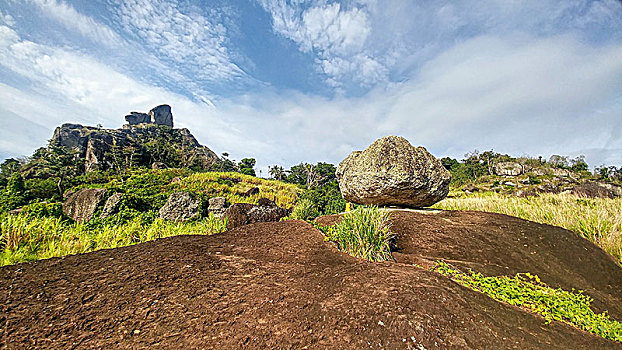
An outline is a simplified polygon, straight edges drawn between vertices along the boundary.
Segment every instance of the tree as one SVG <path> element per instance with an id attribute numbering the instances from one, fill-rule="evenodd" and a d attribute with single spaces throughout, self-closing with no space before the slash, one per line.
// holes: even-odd
<path id="1" fill-rule="evenodd" d="M 450 171 L 454 168 L 459 165 L 459 163 L 456 159 L 448 157 L 443 157 L 445 158 L 441 158 L 441 162 L 443 166 L 444 166 L 446 170 Z"/>
<path id="2" fill-rule="evenodd" d="M 23 195 L 25 188 L 24 181 L 20 173 L 19 172 L 16 172 L 12 173 L 8 180 L 7 186 L 6 189 L 10 194 L 17 195 Z"/>
<path id="3" fill-rule="evenodd" d="M 269 168 L 269 173 L 271 177 L 272 178 L 281 181 L 285 178 L 286 174 L 284 168 L 281 166 L 275 165 Z"/>
<path id="4" fill-rule="evenodd" d="M 13 173 L 19 170 L 20 165 L 19 161 L 13 158 L 7 158 L 0 166 L 0 176 L 1 176 L 8 179 Z"/>
<path id="5" fill-rule="evenodd" d="M 244 158 L 238 163 L 239 171 L 240 173 L 253 176 L 256 176 L 254 168 L 256 161 L 254 158 Z"/>
<path id="6" fill-rule="evenodd" d="M 571 170 L 575 171 L 576 172 L 584 171 L 588 171 L 589 167 L 585 160 L 585 156 L 581 155 L 579 155 L 579 156 L 571 160 L 570 159 L 571 166 Z"/>
<path id="7" fill-rule="evenodd" d="M 568 157 L 564 156 L 556 155 L 552 155 L 549 159 L 549 164 L 550 164 L 554 167 L 565 169 L 569 168 L 569 166 Z"/>

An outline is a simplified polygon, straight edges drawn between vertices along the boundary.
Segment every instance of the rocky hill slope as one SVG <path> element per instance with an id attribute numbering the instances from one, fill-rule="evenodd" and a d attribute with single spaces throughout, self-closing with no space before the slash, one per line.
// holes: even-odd
<path id="1" fill-rule="evenodd" d="M 554 287 L 585 289 L 594 299 L 598 311 L 607 310 L 616 318 L 620 318 L 622 271 L 608 255 L 569 231 L 496 214 L 423 211 L 394 211 L 393 230 L 398 233 L 396 262 L 374 263 L 348 256 L 324 241 L 321 233 L 303 221 L 250 224 L 214 236 L 179 236 L 128 247 L 4 267 L 0 268 L 1 342 L 11 348 L 178 348 L 257 349 L 273 348 L 502 349 L 622 349 L 621 343 L 606 340 L 556 321 L 551 323 L 525 310 L 496 301 L 482 294 L 466 288 L 439 274 L 413 265 L 440 258 L 490 274 L 510 274 L 516 271 L 537 273 Z"/>
<path id="2" fill-rule="evenodd" d="M 187 128 L 177 129 L 173 128 L 173 118 L 170 106 L 161 105 L 154 108 L 148 113 L 133 112 L 125 118 L 128 123 L 120 129 L 107 129 L 68 123 L 56 128 L 47 148 L 38 150 L 27 168 L 26 177 L 45 177 L 48 159 L 63 156 L 71 160 L 69 165 L 75 167 L 74 173 L 87 173 L 95 170 L 120 169 L 135 167 L 180 167 L 198 169 L 208 169 L 219 157 L 207 147 L 200 144 Z"/>

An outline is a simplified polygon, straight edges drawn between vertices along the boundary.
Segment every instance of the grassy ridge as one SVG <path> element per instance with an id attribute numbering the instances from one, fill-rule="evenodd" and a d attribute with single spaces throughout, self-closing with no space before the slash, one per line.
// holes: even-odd
<path id="1" fill-rule="evenodd" d="M 505 214 L 537 222 L 562 227 L 575 232 L 590 240 L 614 257 L 622 265 L 622 198 L 611 199 L 605 198 L 586 198 L 569 194 L 543 194 L 539 196 L 523 198 L 503 196 L 493 193 L 485 193 L 483 194 L 476 194 L 460 198 L 447 198 L 433 206 L 436 208 L 450 210 L 472 210 Z"/>
<path id="2" fill-rule="evenodd" d="M 180 223 L 171 222 L 160 219 L 150 220 L 146 222 L 140 218 L 134 218 L 122 224 L 109 224 L 93 225 L 86 223 L 70 222 L 61 218 L 47 217 L 34 217 L 26 215 L 7 215 L 0 219 L 1 238 L 0 243 L 3 247 L 0 257 L 0 266 L 23 262 L 88 252 L 101 249 L 121 247 L 161 238 L 185 234 L 199 234 L 208 235 L 223 232 L 226 228 L 226 222 L 212 215 L 199 221 Z"/>
<path id="3" fill-rule="evenodd" d="M 83 185 L 69 190 L 74 191 L 82 187 L 107 188 L 109 195 L 117 191 L 124 195 L 120 208 L 120 212 L 106 219 L 99 219 L 97 211 L 94 219 L 85 223 L 74 222 L 64 216 L 58 203 L 48 204 L 34 204 L 26 206 L 22 215 L 0 214 L 0 266 L 103 249 L 120 247 L 165 237 L 186 234 L 212 234 L 224 231 L 226 227 L 226 222 L 207 213 L 207 199 L 218 196 L 225 197 L 229 203 L 257 203 L 259 198 L 268 198 L 274 200 L 280 207 L 289 208 L 294 206 L 302 189 L 296 185 L 230 172 L 191 173 L 178 169 L 138 171 L 123 179 L 114 178 L 105 183 Z M 200 201 L 200 213 L 202 217 L 195 221 L 176 223 L 158 219 L 158 210 L 166 201 L 170 194 L 179 191 L 189 192 Z M 245 196 L 246 192 L 255 187 L 259 189 L 259 194 Z"/>

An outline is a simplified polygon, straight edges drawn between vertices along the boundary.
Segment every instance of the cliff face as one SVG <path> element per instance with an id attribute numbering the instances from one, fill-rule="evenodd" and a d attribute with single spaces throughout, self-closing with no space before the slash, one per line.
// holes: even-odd
<path id="1" fill-rule="evenodd" d="M 142 119 L 138 123 L 133 119 L 127 117 L 139 115 L 136 111 L 125 118 L 131 124 L 126 124 L 120 129 L 103 129 L 75 124 L 64 124 L 56 129 L 50 142 L 50 146 L 66 148 L 74 153 L 79 160 L 84 162 L 84 172 L 114 168 L 124 168 L 137 166 L 160 167 L 182 167 L 207 168 L 218 159 L 217 155 L 206 146 L 200 145 L 188 129 L 173 129 L 172 115 L 168 106 L 164 105 L 153 108 L 147 116 L 151 115 L 155 117 Z"/>

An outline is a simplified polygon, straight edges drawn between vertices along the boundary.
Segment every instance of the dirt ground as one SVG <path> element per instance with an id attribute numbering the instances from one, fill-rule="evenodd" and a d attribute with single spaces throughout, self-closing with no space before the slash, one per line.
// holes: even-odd
<path id="1" fill-rule="evenodd" d="M 465 288 L 438 274 L 412 266 L 413 262 L 428 263 L 442 257 L 457 265 L 467 266 L 493 274 L 531 271 L 539 274 L 546 282 L 585 290 L 613 315 L 620 315 L 622 270 L 603 252 L 565 230 L 495 214 L 460 212 L 425 213 L 394 212 L 392 229 L 400 235 L 395 262 L 373 263 L 351 257 L 340 252 L 309 224 L 299 221 L 251 224 L 215 236 L 178 236 L 127 247 L 10 266 L 0 268 L 0 345 L 10 349 L 43 348 L 76 348 L 267 349 L 385 348 L 390 349 L 622 349 L 622 344 L 608 341 L 558 322 L 547 324 L 539 317 Z"/>

